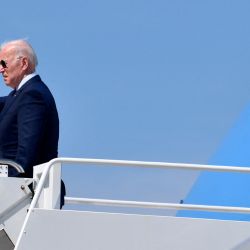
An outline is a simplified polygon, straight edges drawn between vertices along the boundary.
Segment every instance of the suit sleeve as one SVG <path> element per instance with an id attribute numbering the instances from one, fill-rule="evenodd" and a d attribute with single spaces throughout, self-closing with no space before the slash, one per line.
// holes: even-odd
<path id="1" fill-rule="evenodd" d="M 26 173 L 29 169 L 29 168 L 33 167 L 36 157 L 40 149 L 41 141 L 42 140 L 46 124 L 46 103 L 41 93 L 36 91 L 31 92 L 27 92 L 23 97 L 19 107 L 17 120 L 18 132 L 18 146 L 16 158 L 16 162 L 22 165 Z"/>

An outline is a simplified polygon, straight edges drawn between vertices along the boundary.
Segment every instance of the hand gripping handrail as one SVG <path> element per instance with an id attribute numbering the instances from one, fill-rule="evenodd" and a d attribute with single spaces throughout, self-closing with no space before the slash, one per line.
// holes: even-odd
<path id="1" fill-rule="evenodd" d="M 15 248 L 17 250 L 21 240 L 22 236 L 25 232 L 25 229 L 31 213 L 35 207 L 37 203 L 43 188 L 47 176 L 52 166 L 58 163 L 92 164 L 99 165 L 107 165 L 124 166 L 139 167 L 150 168 L 173 169 L 199 170 L 213 171 L 220 172 L 229 172 L 246 173 L 250 173 L 250 168 L 244 167 L 226 166 L 195 164 L 174 163 L 158 162 L 132 161 L 120 160 L 97 159 L 81 158 L 55 158 L 47 163 L 42 174 L 41 178 L 39 182 L 34 196 L 25 219 L 17 241 Z M 193 205 L 192 209 L 199 208 L 205 208 L 205 206 Z M 243 212 L 249 212 L 250 208 L 242 208 Z M 179 208 L 186 205 L 179 204 Z M 232 208 L 235 209 L 237 210 L 237 208 Z"/>
<path id="2" fill-rule="evenodd" d="M 0 159 L 0 165 L 7 165 L 16 169 L 18 173 L 23 173 L 25 172 L 21 165 L 11 160 L 7 159 Z"/>

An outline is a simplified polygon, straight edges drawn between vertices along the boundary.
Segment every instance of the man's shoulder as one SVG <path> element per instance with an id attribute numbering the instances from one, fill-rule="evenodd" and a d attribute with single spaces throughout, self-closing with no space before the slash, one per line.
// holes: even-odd
<path id="1" fill-rule="evenodd" d="M 23 93 L 33 91 L 42 93 L 43 94 L 51 94 L 50 90 L 49 89 L 46 84 L 42 81 L 39 75 L 36 75 L 27 82 L 23 87 Z"/>
<path id="2" fill-rule="evenodd" d="M 40 86 L 45 86 L 45 83 L 42 81 L 40 76 L 39 75 L 35 75 L 35 76 L 28 80 L 23 87 L 24 89 L 28 89 L 37 88 Z"/>

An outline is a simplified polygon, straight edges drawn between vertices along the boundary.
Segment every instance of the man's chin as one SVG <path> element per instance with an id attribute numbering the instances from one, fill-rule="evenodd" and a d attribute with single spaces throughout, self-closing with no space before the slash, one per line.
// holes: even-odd
<path id="1" fill-rule="evenodd" d="M 10 84 L 10 83 L 7 77 L 6 79 L 4 76 L 3 81 L 4 79 L 5 84 L 9 86 Z"/>
<path id="2" fill-rule="evenodd" d="M 5 80 L 5 85 L 9 87 L 12 87 L 10 83 L 6 81 Z"/>
<path id="3" fill-rule="evenodd" d="M 7 85 L 9 85 L 9 82 L 7 78 L 3 77 L 4 83 Z"/>
<path id="4" fill-rule="evenodd" d="M 9 87 L 14 88 L 12 83 L 10 81 L 9 82 L 7 78 L 3 78 L 5 85 Z"/>

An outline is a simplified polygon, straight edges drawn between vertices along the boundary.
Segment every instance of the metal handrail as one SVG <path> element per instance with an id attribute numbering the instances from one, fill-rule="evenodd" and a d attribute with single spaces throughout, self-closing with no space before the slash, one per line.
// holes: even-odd
<path id="1" fill-rule="evenodd" d="M 250 208 L 246 207 L 242 207 L 222 206 L 200 205 L 189 204 L 171 203 L 148 202 L 131 201 L 119 200 L 97 199 L 83 198 L 69 197 L 65 197 L 65 203 L 68 204 L 96 205 L 105 206 L 128 207 L 154 209 L 165 209 L 182 210 L 201 211 L 216 212 L 237 213 L 250 214 Z"/>
<path id="2" fill-rule="evenodd" d="M 16 169 L 18 173 L 23 173 L 25 172 L 21 165 L 11 160 L 7 159 L 0 159 L 0 165 L 7 165 Z"/>
<path id="3" fill-rule="evenodd" d="M 200 170 L 214 171 L 223 172 L 231 172 L 246 173 L 250 173 L 250 168 L 246 167 L 224 166 L 213 165 L 195 164 L 174 163 L 158 162 L 132 161 L 122 160 L 115 160 L 99 159 L 77 158 L 56 158 L 48 162 L 44 170 L 38 185 L 36 191 L 35 195 L 30 206 L 30 210 L 34 209 L 41 193 L 44 183 L 50 169 L 54 164 L 59 163 L 74 163 L 87 164 L 104 165 L 129 166 L 138 167 L 157 168 L 170 169 L 172 168 L 177 169 Z"/>
<path id="4" fill-rule="evenodd" d="M 201 170 L 213 171 L 220 172 L 231 172 L 246 173 L 250 173 L 250 168 L 244 167 L 226 166 L 195 164 L 174 163 L 156 162 L 135 161 L 117 160 L 98 159 L 78 158 L 55 158 L 47 163 L 42 174 L 41 178 L 39 182 L 34 196 L 25 219 L 17 241 L 15 249 L 17 249 L 20 242 L 21 238 L 25 231 L 25 229 L 31 213 L 35 207 L 37 203 L 43 188 L 47 176 L 52 166 L 58 163 L 72 163 L 85 164 L 106 165 L 125 166 L 138 167 L 151 168 L 174 169 Z M 203 208 L 209 208 L 209 206 L 195 205 L 190 206 L 199 206 L 199 211 Z M 242 208 L 245 212 L 249 212 L 247 208 Z M 240 211 L 236 206 L 236 212 Z M 179 204 L 183 206 L 183 204 Z"/>

